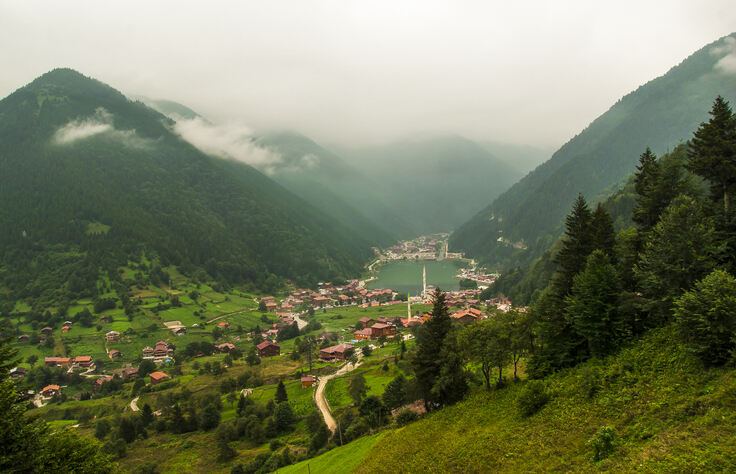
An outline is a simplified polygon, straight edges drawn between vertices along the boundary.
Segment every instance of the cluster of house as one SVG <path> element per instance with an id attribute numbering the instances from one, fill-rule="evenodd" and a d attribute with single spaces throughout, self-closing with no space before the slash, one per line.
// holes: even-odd
<path id="1" fill-rule="evenodd" d="M 363 317 L 359 321 L 364 328 L 354 332 L 354 336 L 356 340 L 367 339 L 376 339 L 385 336 L 393 336 L 397 333 L 397 329 L 394 319 L 380 317 L 377 321 L 367 317 Z"/>
<path id="2" fill-rule="evenodd" d="M 137 376 L 139 368 L 135 367 L 123 369 L 119 375 L 113 375 L 103 376 L 96 379 L 93 385 L 93 389 L 96 390 L 100 388 L 103 384 L 112 381 L 116 377 L 118 377 L 124 381 L 128 380 Z"/>
<path id="3" fill-rule="evenodd" d="M 402 241 L 398 244 L 391 247 L 385 252 L 388 259 L 407 259 L 430 260 L 435 260 L 437 245 L 446 241 L 449 234 L 443 233 L 439 233 L 428 236 L 422 236 L 410 241 Z"/>
<path id="4" fill-rule="evenodd" d="M 478 270 L 463 269 L 457 276 L 458 278 L 465 279 L 469 279 L 475 281 L 480 285 L 487 287 L 494 283 L 499 276 L 496 274 L 488 273 Z"/>
<path id="5" fill-rule="evenodd" d="M 169 343 L 165 341 L 158 341 L 153 348 L 149 346 L 143 348 L 142 353 L 143 359 L 151 359 L 159 361 L 172 358 L 174 352 L 173 348 L 169 347 Z"/>
<path id="6" fill-rule="evenodd" d="M 70 367 L 74 368 L 79 367 L 88 368 L 92 366 L 93 362 L 92 357 L 87 355 L 88 356 L 64 357 L 46 357 L 44 360 L 45 365 L 48 367 Z"/>

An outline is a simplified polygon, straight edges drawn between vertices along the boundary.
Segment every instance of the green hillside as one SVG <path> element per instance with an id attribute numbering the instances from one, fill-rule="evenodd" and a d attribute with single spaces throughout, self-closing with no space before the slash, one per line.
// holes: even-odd
<path id="1" fill-rule="evenodd" d="M 292 279 L 304 285 L 356 275 L 370 254 L 370 243 L 359 234 L 317 210 L 249 166 L 208 157 L 169 131 L 173 122 L 139 102 L 132 102 L 109 86 L 68 69 L 58 69 L 44 75 L 0 101 L 0 265 L 0 283 L 20 297 L 37 296 L 46 289 L 63 287 L 74 273 L 82 281 L 70 292 L 92 294 L 98 268 L 125 265 L 129 258 L 137 263 L 142 252 L 160 260 L 161 266 L 176 265 L 191 276 L 200 268 L 215 280 L 231 283 L 248 283 L 260 288 L 271 287 L 281 279 Z"/>
<path id="2" fill-rule="evenodd" d="M 321 466 L 323 458 L 349 461 L 344 472 L 537 472 L 560 471 L 592 472 L 607 471 L 685 472 L 732 471 L 736 465 L 736 380 L 731 368 L 707 369 L 677 344 L 672 327 L 652 332 L 617 355 L 601 360 L 593 360 L 545 379 L 552 400 L 537 414 L 523 419 L 516 407 L 516 399 L 528 382 L 520 382 L 489 392 L 478 389 L 461 403 L 434 413 L 406 427 L 390 430 L 376 441 L 370 440 L 372 447 L 366 452 L 349 444 L 309 461 L 310 466 Z M 613 430 L 613 453 L 601 461 L 593 461 L 595 435 L 606 425 Z M 306 463 L 290 467 L 288 472 L 306 472 Z"/>
<path id="3" fill-rule="evenodd" d="M 662 154 L 689 138 L 700 122 L 705 121 L 712 101 L 719 94 L 728 100 L 736 100 L 736 83 L 730 74 L 716 69 L 715 65 L 728 51 L 718 49 L 725 39 L 720 39 L 696 52 L 664 75 L 649 82 L 624 97 L 556 152 L 550 160 L 539 166 L 455 232 L 450 243 L 452 249 L 464 251 L 489 263 L 527 262 L 543 253 L 559 235 L 561 222 L 570 204 L 580 192 L 591 201 L 618 184 L 633 172 L 639 155 L 649 146 L 656 154 Z M 520 242 L 529 248 L 528 252 L 511 251 L 506 244 L 496 241 L 500 236 L 512 242 Z"/>
<path id="4" fill-rule="evenodd" d="M 348 150 L 342 152 L 348 161 L 379 185 L 378 190 L 393 205 L 396 212 L 413 225 L 419 235 L 437 232 L 448 232 L 460 225 L 507 188 L 520 177 L 521 173 L 491 154 L 481 146 L 469 140 L 454 135 L 424 139 L 408 140 L 378 147 Z"/>

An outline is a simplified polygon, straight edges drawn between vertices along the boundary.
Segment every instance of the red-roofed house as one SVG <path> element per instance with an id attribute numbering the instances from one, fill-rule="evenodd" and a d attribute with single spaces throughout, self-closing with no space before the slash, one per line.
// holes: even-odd
<path id="1" fill-rule="evenodd" d="M 154 372 L 152 372 L 149 376 L 151 381 L 151 385 L 155 385 L 167 380 L 171 378 L 166 374 L 162 372 L 158 371 Z"/>
<path id="2" fill-rule="evenodd" d="M 83 367 L 90 367 L 92 364 L 92 357 L 90 356 L 77 356 L 76 358 L 75 356 L 73 363 L 78 366 Z"/>
<path id="3" fill-rule="evenodd" d="M 372 336 L 372 331 L 369 327 L 364 329 L 360 330 L 354 332 L 354 337 L 359 340 L 364 339 L 370 339 Z"/>
<path id="4" fill-rule="evenodd" d="M 345 353 L 348 349 L 352 349 L 355 347 L 353 345 L 346 343 L 326 348 L 321 350 L 319 356 L 321 359 L 328 360 L 338 359 L 339 360 L 346 360 Z"/>
<path id="5" fill-rule="evenodd" d="M 311 376 L 304 376 L 306 377 L 301 377 L 301 381 L 302 387 L 303 388 L 311 387 L 314 383 L 315 381 L 315 377 Z"/>
<path id="6" fill-rule="evenodd" d="M 42 397 L 43 396 L 47 398 L 50 398 L 59 393 L 60 393 L 60 387 L 57 385 L 49 385 L 45 387 L 41 390 Z"/>
<path id="7" fill-rule="evenodd" d="M 382 323 L 376 323 L 370 327 L 371 333 L 371 338 L 378 338 L 382 336 L 391 336 L 396 334 L 396 328 L 390 325 Z"/>
<path id="8" fill-rule="evenodd" d="M 264 341 L 256 346 L 258 351 L 259 357 L 263 358 L 266 357 L 271 357 L 280 355 L 280 346 L 274 342 L 268 341 Z"/>
<path id="9" fill-rule="evenodd" d="M 216 346 L 216 347 L 219 351 L 223 353 L 227 353 L 236 348 L 235 347 L 232 343 L 224 343 Z"/>

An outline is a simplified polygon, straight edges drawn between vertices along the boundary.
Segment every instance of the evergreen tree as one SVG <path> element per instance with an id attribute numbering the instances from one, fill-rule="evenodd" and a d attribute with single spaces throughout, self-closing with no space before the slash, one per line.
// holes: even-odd
<path id="1" fill-rule="evenodd" d="M 649 147 L 645 152 L 640 155 L 639 162 L 634 178 L 634 186 L 637 197 L 636 203 L 632 215 L 632 219 L 637 225 L 640 230 L 646 232 L 655 225 L 661 211 L 652 205 L 652 196 L 654 187 L 659 175 L 659 164 L 656 156 Z"/>
<path id="2" fill-rule="evenodd" d="M 359 404 L 366 394 L 368 389 L 365 378 L 362 374 L 356 374 L 351 377 L 348 382 L 347 386 L 347 390 L 348 394 L 353 400 L 357 404 Z"/>
<path id="3" fill-rule="evenodd" d="M 601 204 L 598 204 L 591 217 L 590 226 L 591 249 L 598 249 L 604 252 L 610 258 L 614 258 L 615 236 L 615 231 L 612 218 L 609 213 L 605 210 Z"/>
<path id="4" fill-rule="evenodd" d="M 733 351 L 736 346 L 736 279 L 725 271 L 715 270 L 696 284 L 694 289 L 687 292 L 675 300 L 675 309 L 674 314 L 686 347 L 708 365 L 720 365 L 733 357 Z"/>
<path id="5" fill-rule="evenodd" d="M 711 194 L 714 201 L 723 201 L 723 208 L 726 218 L 730 217 L 731 205 L 731 195 L 736 185 L 736 119 L 733 114 L 729 103 L 720 96 L 715 99 L 710 113 L 711 117 L 707 123 L 702 123 L 689 143 L 688 156 L 689 160 L 687 164 L 688 169 L 709 181 L 711 185 Z"/>
<path id="6" fill-rule="evenodd" d="M 429 320 L 417 329 L 416 338 L 416 350 L 412 363 L 416 377 L 416 382 L 420 393 L 424 400 L 425 408 L 429 411 L 439 404 L 432 390 L 440 374 L 442 366 L 441 355 L 445 340 L 451 329 L 452 324 L 448 308 L 445 301 L 445 294 L 437 287 L 433 294 L 433 308 Z"/>
<path id="7" fill-rule="evenodd" d="M 274 419 L 275 426 L 278 432 L 284 432 L 290 428 L 291 424 L 295 422 L 295 417 L 292 409 L 288 401 L 278 403 L 274 411 L 273 419 Z"/>
<path id="8" fill-rule="evenodd" d="M 590 356 L 599 357 L 609 354 L 615 349 L 626 334 L 622 321 L 617 311 L 618 299 L 620 291 L 620 282 L 615 267 L 611 264 L 608 256 L 601 250 L 595 250 L 588 258 L 585 270 L 579 274 L 575 276 L 572 293 L 567 299 L 567 310 L 576 331 L 586 339 Z"/>
<path id="9" fill-rule="evenodd" d="M 692 198 L 681 195 L 670 204 L 653 230 L 642 251 L 640 261 L 635 269 L 643 294 L 648 299 L 649 327 L 664 324 L 669 318 L 673 300 L 683 292 L 691 288 L 694 283 L 708 273 L 716 263 L 715 256 L 720 253 L 720 247 L 717 243 L 712 219 L 705 215 L 701 206 Z"/>
<path id="10" fill-rule="evenodd" d="M 275 397 L 275 401 L 276 403 L 280 403 L 288 400 L 288 397 L 283 381 L 279 381 L 279 383 L 276 390 Z"/>
<path id="11" fill-rule="evenodd" d="M 559 297 L 563 297 L 570 293 L 573 282 L 573 277 L 584 268 L 587 256 L 592 250 L 591 227 L 591 213 L 583 196 L 578 195 L 571 212 L 566 218 L 566 231 L 561 243 L 561 248 L 554 260 L 561 268 L 554 280 L 555 291 Z"/>
<path id="12" fill-rule="evenodd" d="M 450 405 L 461 401 L 464 396 L 468 391 L 468 387 L 464 368 L 465 362 L 462 357 L 458 343 L 456 334 L 451 333 L 445 339 L 440 357 L 441 363 L 439 375 L 435 381 L 432 391 L 433 398 L 441 406 Z"/>
<path id="13" fill-rule="evenodd" d="M 219 425 L 221 417 L 220 415 L 220 411 L 217 406 L 213 403 L 208 403 L 204 408 L 201 413 L 199 421 L 199 426 L 202 430 L 207 431 L 217 427 Z"/>

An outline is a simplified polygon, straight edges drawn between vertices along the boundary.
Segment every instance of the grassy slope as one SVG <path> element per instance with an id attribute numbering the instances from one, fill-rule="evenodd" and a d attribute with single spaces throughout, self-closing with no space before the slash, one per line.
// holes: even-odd
<path id="1" fill-rule="evenodd" d="M 544 409 L 526 420 L 519 417 L 514 403 L 524 383 L 511 384 L 508 388 L 488 393 L 478 390 L 458 405 L 442 410 L 404 428 L 393 430 L 379 440 L 360 462 L 352 464 L 357 472 L 408 472 L 583 471 L 633 471 L 676 472 L 733 470 L 736 466 L 736 379 L 732 369 L 706 369 L 674 343 L 674 334 L 670 328 L 651 333 L 641 342 L 604 361 L 592 361 L 548 379 L 547 383 L 554 397 Z M 599 463 L 592 462 L 592 448 L 588 442 L 603 425 L 614 427 L 616 434 L 616 450 L 611 457 Z M 586 394 L 586 383 L 596 379 L 602 386 L 591 399 Z M 331 456 L 340 456 L 339 448 Z"/>
<path id="2" fill-rule="evenodd" d="M 361 461 L 368 453 L 374 445 L 384 437 L 385 432 L 373 435 L 364 437 L 357 440 L 346 445 L 340 449 L 334 449 L 316 458 L 310 459 L 280 469 L 276 472 L 285 474 L 294 473 L 305 473 L 312 472 L 324 474 L 348 472 L 356 468 Z"/>

